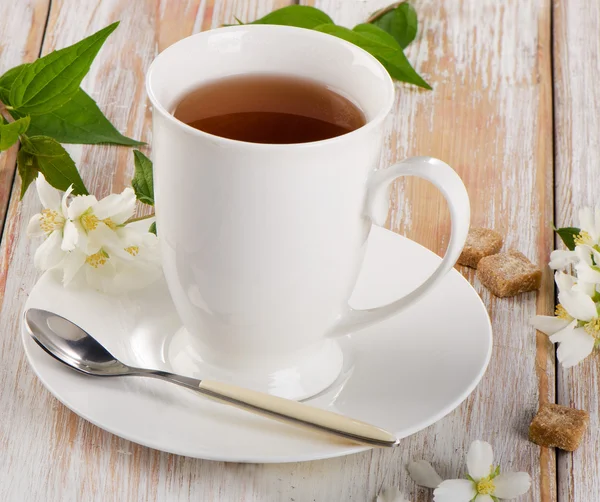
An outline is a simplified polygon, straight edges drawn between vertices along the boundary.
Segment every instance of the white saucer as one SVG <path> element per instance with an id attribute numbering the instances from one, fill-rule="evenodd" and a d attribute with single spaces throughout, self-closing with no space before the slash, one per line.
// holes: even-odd
<path id="1" fill-rule="evenodd" d="M 312 405 L 330 409 L 372 423 L 406 437 L 434 423 L 458 406 L 480 381 L 490 359 L 492 343 L 491 326 L 487 312 L 476 292 L 456 270 L 452 270 L 437 288 L 418 304 L 394 318 L 341 340 L 344 356 L 344 368 L 339 378 L 330 388 L 308 401 Z M 110 379 L 87 377 L 66 368 L 43 352 L 22 328 L 23 343 L 29 362 L 45 386 L 63 403 L 80 416 L 106 430 L 134 442 L 171 453 L 207 459 L 241 462 L 285 462 L 321 459 L 363 451 L 367 448 L 337 441 L 210 401 L 189 391 L 164 382 L 134 377 Z M 93 292 L 63 289 L 54 273 L 46 273 L 33 289 L 24 308 L 37 307 L 53 311 L 72 320 L 87 330 L 126 363 L 168 370 L 163 341 L 181 327 L 164 282 L 160 282 L 144 293 L 117 298 Z M 439 261 L 439 257 L 416 243 L 375 226 L 370 237 L 366 260 L 351 302 L 354 307 L 368 308 L 392 301 L 424 280 Z"/>

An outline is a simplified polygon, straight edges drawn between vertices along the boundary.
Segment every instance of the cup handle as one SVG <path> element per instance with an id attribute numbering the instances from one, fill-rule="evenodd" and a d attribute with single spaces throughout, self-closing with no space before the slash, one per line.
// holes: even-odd
<path id="1" fill-rule="evenodd" d="M 449 206 L 451 217 L 451 233 L 449 245 L 441 262 L 432 274 L 418 287 L 398 300 L 380 307 L 363 310 L 348 308 L 331 332 L 332 336 L 344 335 L 381 321 L 396 314 L 425 295 L 454 265 L 458 259 L 464 246 L 470 225 L 470 204 L 466 189 L 460 177 L 448 164 L 435 158 L 422 156 L 409 158 L 388 168 L 374 172 L 368 181 L 366 207 L 367 214 L 375 224 L 382 226 L 384 222 L 378 215 L 387 214 L 390 185 L 396 179 L 403 176 L 414 176 L 430 181 L 442 192 Z"/>

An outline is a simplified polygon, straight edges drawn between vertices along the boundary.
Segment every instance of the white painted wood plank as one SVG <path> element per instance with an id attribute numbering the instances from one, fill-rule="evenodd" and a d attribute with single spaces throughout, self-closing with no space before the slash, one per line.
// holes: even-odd
<path id="1" fill-rule="evenodd" d="M 49 0 L 26 0 L 14 3 L 9 1 L 0 2 L 0 52 L 0 76 L 9 69 L 22 63 L 33 61 L 38 57 L 49 7 Z M 0 154 L 0 234 L 1 234 L 8 205 L 13 176 L 15 171 L 17 146 L 14 146 L 6 152 Z"/>
<path id="2" fill-rule="evenodd" d="M 600 40 L 598 36 L 600 28 L 600 4 L 592 0 L 577 0 L 569 2 L 554 0 L 554 69 L 556 161 L 555 171 L 557 226 L 573 226 L 578 224 L 578 212 L 582 207 L 600 205 L 600 91 L 595 83 L 600 77 Z M 589 431 L 585 437 L 582 446 L 574 453 L 558 452 L 558 468 L 559 502 L 598 500 L 600 496 L 600 466 L 598 459 L 600 448 L 600 438 L 597 433 L 600 427 L 600 385 L 599 356 L 597 350 L 591 357 L 572 369 L 557 368 L 558 396 L 559 404 L 589 411 L 590 415 Z"/>

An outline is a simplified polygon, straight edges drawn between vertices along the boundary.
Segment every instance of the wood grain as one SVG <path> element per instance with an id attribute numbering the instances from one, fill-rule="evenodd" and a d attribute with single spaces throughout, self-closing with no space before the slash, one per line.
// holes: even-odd
<path id="1" fill-rule="evenodd" d="M 505 247 L 516 247 L 536 263 L 546 263 L 553 242 L 549 222 L 552 217 L 552 126 L 550 4 L 545 0 L 522 2 L 416 0 L 415 4 L 420 20 L 417 42 L 408 48 L 407 57 L 434 88 L 433 93 L 398 84 L 395 112 L 388 122 L 387 147 L 381 158 L 382 169 L 409 155 L 433 155 L 446 161 L 462 175 L 471 197 L 473 225 L 494 228 L 506 236 Z M 529 294 L 510 299 L 494 299 L 474 278 L 473 270 L 462 270 L 481 295 L 491 314 L 495 337 L 493 357 L 485 378 L 471 397 L 453 413 L 425 431 L 403 441 L 400 452 L 375 452 L 373 461 L 383 466 L 391 464 L 391 474 L 386 482 L 402 486 L 412 500 L 430 500 L 422 491 L 415 490 L 403 467 L 411 457 L 425 457 L 435 462 L 444 477 L 462 477 L 465 468 L 462 455 L 474 438 L 490 441 L 504 470 L 527 470 L 535 480 L 531 492 L 521 500 L 556 501 L 554 453 L 527 442 L 527 426 L 540 401 L 554 401 L 554 354 L 546 339 L 537 337 L 527 323 L 534 312 L 550 312 L 553 302 L 551 278 L 547 272 L 540 295 Z M 425 182 L 410 180 L 399 182 L 391 200 L 389 226 L 441 254 L 446 247 L 450 221 L 443 199 Z M 361 21 L 372 10 L 387 5 L 387 1 L 359 3 L 342 0 L 319 0 L 311 3 L 327 11 L 337 23 L 351 27 Z"/>
<path id="2" fill-rule="evenodd" d="M 37 277 L 31 262 L 37 242 L 29 242 L 22 232 L 27 221 L 39 208 L 35 195 L 30 192 L 21 206 L 13 196 L 1 245 L 0 280 L 4 294 L 0 325 L 0 500 L 55 501 L 305 501 L 322 502 L 371 501 L 383 485 L 400 485 L 411 501 L 431 500 L 430 492 L 414 487 L 404 468 L 409 459 L 422 457 L 432 461 L 445 478 L 464 475 L 464 452 L 473 438 L 490 440 L 505 471 L 526 470 L 534 477 L 534 488 L 520 501 L 555 501 L 556 490 L 553 452 L 538 449 L 526 440 L 527 426 L 540 401 L 554 400 L 554 360 L 552 347 L 527 326 L 534 312 L 550 312 L 553 302 L 551 276 L 546 273 L 542 293 L 501 300 L 494 299 L 475 281 L 473 271 L 463 270 L 488 305 L 495 331 L 494 356 L 483 382 L 466 402 L 443 420 L 406 440 L 394 451 L 375 451 L 338 459 L 299 464 L 243 465 L 201 461 L 165 454 L 119 439 L 80 419 L 55 400 L 36 379 L 23 357 L 18 327 L 21 308 Z M 507 235 L 507 246 L 515 246 L 536 262 L 545 263 L 553 243 L 549 222 L 552 218 L 552 129 L 549 0 L 533 0 L 529 2 L 482 0 L 415 0 L 423 28 L 406 55 L 434 86 L 433 93 L 399 85 L 395 112 L 389 119 L 382 168 L 410 154 L 435 155 L 454 165 L 465 181 L 473 201 L 473 224 L 493 227 Z M 234 14 L 246 21 L 283 4 L 266 0 L 171 0 L 132 2 L 54 0 L 43 52 L 67 45 L 119 18 L 123 22 L 104 48 L 83 84 L 118 128 L 128 134 L 151 142 L 142 76 L 155 53 L 189 33 L 232 21 Z M 399 182 L 391 200 L 389 226 L 441 253 L 448 239 L 448 215 L 440 197 L 424 183 Z M 131 150 L 112 147 L 71 147 L 86 182 L 99 195 L 122 189 L 132 175 Z M 339 24 L 354 25 L 388 0 L 318 0 L 315 4 L 328 12 Z"/>
<path id="3" fill-rule="evenodd" d="M 44 33 L 49 6 L 49 0 L 28 0 L 14 3 L 10 2 L 0 2 L 0 64 L 0 76 L 9 69 L 20 64 L 33 61 L 38 57 Z M 0 235 L 2 235 L 16 164 L 16 154 L 19 146 L 14 146 L 6 152 L 0 154 Z"/>
<path id="4" fill-rule="evenodd" d="M 554 0 L 554 74 L 556 155 L 555 159 L 556 193 L 556 222 L 558 226 L 570 226 L 578 223 L 578 210 L 586 206 L 596 206 L 600 204 L 600 165 L 597 160 L 600 153 L 600 90 L 592 83 L 600 77 L 600 41 L 597 34 L 600 29 L 600 5 L 592 0 L 559 1 Z M 559 502 L 573 501 L 596 500 L 600 497 L 600 465 L 597 460 L 600 449 L 600 437 L 598 433 L 600 426 L 600 372 L 598 351 L 572 369 L 557 368 L 558 403 L 589 411 L 590 415 L 589 429 L 581 447 L 573 453 L 558 452 L 558 472 Z"/>

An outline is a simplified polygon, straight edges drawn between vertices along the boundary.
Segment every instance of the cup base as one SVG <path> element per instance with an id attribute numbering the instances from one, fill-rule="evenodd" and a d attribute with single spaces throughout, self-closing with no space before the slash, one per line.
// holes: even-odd
<path id="1" fill-rule="evenodd" d="M 170 366 L 174 373 L 199 379 L 208 379 L 220 381 L 294 400 L 304 400 L 322 392 L 338 378 L 343 366 L 343 353 L 338 343 L 333 340 L 326 340 L 317 345 L 284 360 L 270 360 L 261 361 L 255 365 L 246 365 L 242 367 L 226 367 L 214 363 L 214 358 L 198 340 L 182 327 L 164 342 L 164 359 Z"/>

